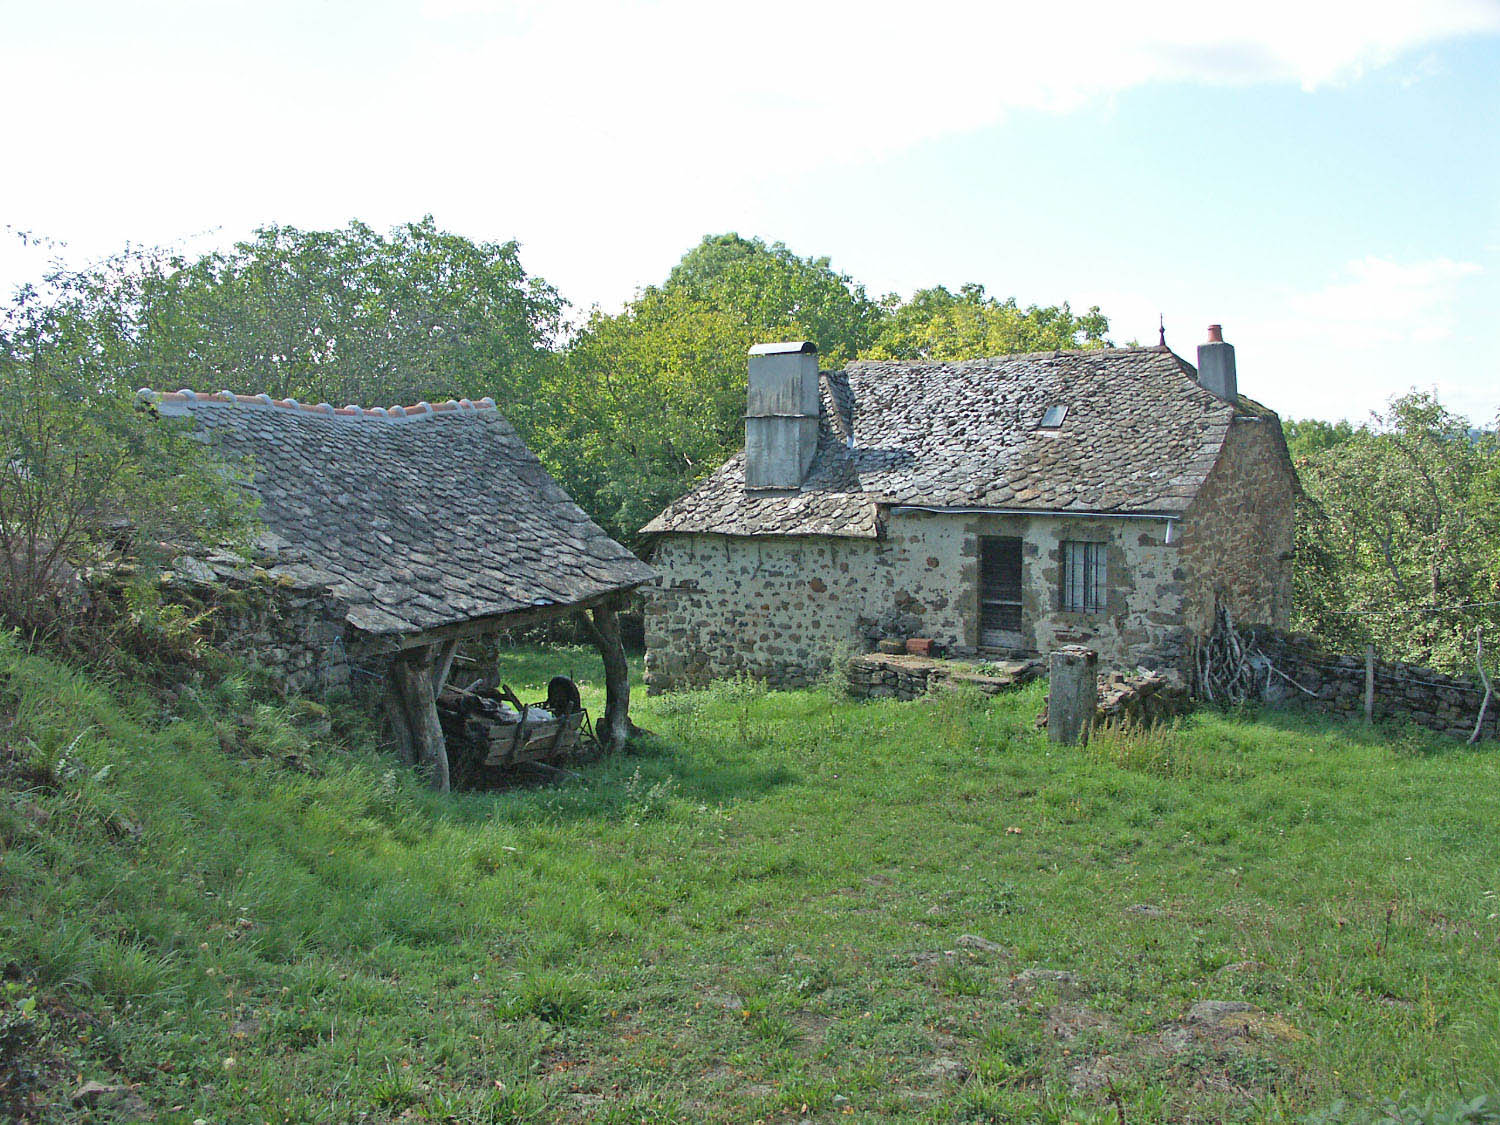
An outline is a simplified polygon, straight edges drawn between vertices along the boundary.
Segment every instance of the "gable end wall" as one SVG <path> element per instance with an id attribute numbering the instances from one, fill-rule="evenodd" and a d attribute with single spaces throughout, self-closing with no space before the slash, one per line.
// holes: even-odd
<path id="1" fill-rule="evenodd" d="M 1292 557 L 1297 482 L 1277 419 L 1238 418 L 1230 429 L 1219 458 L 1182 522 L 1181 559 L 1187 579 L 1186 624 L 1191 633 L 1202 636 L 1211 628 L 1215 597 L 1224 599 L 1237 623 L 1284 627 L 1289 619 L 1292 593 Z"/>

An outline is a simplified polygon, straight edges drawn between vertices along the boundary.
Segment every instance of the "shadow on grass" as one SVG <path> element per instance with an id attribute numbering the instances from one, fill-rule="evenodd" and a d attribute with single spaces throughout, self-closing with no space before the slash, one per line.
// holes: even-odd
<path id="1" fill-rule="evenodd" d="M 796 772 L 783 766 L 759 766 L 710 755 L 695 754 L 659 735 L 638 737 L 626 750 L 583 763 L 571 763 L 566 768 L 575 776 L 535 777 L 534 783 L 520 783 L 501 789 L 467 791 L 436 799 L 428 806 L 435 820 L 465 824 L 497 818 L 523 822 L 572 823 L 589 820 L 608 821 L 641 820 L 669 815 L 674 805 L 711 806 L 758 800 L 801 779 Z"/>
<path id="2" fill-rule="evenodd" d="M 1260 727 L 1284 733 L 1328 738 L 1363 747 L 1383 747 L 1398 753 L 1426 756 L 1493 750 L 1500 744 L 1491 738 L 1472 745 L 1465 740 L 1420 726 L 1408 720 L 1377 716 L 1373 724 L 1366 724 L 1362 718 L 1330 715 L 1296 700 L 1276 705 L 1248 705 L 1222 710 L 1204 706 L 1197 713 L 1203 716 L 1215 716 L 1231 722 L 1252 723 Z"/>

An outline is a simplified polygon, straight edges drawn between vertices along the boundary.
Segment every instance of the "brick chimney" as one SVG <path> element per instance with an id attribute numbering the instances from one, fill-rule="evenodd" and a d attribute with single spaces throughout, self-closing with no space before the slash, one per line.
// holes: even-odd
<path id="1" fill-rule="evenodd" d="M 746 489 L 796 489 L 802 485 L 816 452 L 819 426 L 819 391 L 817 346 L 809 341 L 758 344 L 750 349 L 746 431 Z"/>
<path id="2" fill-rule="evenodd" d="M 1231 402 L 1238 400 L 1235 348 L 1223 340 L 1221 325 L 1213 324 L 1208 327 L 1208 341 L 1197 348 L 1199 384 L 1217 396 Z"/>

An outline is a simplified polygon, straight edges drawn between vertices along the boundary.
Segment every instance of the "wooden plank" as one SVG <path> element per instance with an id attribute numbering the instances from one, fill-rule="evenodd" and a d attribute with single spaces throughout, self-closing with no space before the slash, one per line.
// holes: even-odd
<path id="1" fill-rule="evenodd" d="M 981 634 L 1011 633 L 1020 634 L 1022 626 L 1022 543 L 1018 537 L 983 537 L 980 541 L 979 589 Z"/>

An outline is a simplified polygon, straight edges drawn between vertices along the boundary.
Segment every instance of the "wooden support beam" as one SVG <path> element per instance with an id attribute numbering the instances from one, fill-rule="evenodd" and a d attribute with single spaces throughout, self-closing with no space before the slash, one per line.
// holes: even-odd
<path id="1" fill-rule="evenodd" d="M 629 717 L 629 673 L 620 633 L 617 610 L 613 603 L 606 602 L 593 608 L 590 613 L 579 612 L 578 616 L 603 658 L 606 684 L 606 703 L 604 715 L 598 728 L 605 748 L 619 750 L 637 731 Z"/>
<path id="2" fill-rule="evenodd" d="M 574 603 L 529 607 L 506 614 L 468 619 L 421 632 L 366 635 L 358 642 L 359 652 L 367 656 L 422 648 L 454 638 L 462 639 L 486 633 L 519 629 L 605 603 L 615 603 L 627 591 L 611 590 Z"/>
<path id="3" fill-rule="evenodd" d="M 403 699 L 396 685 L 394 673 L 388 675 L 386 689 L 383 695 L 383 706 L 394 736 L 397 751 L 402 764 L 409 768 L 416 764 L 410 726 L 406 719 Z"/>
<path id="4" fill-rule="evenodd" d="M 434 681 L 436 646 L 404 652 L 391 659 L 390 682 L 400 702 L 391 717 L 397 728 L 397 739 L 407 739 L 416 765 L 427 773 L 431 786 L 440 792 L 448 792 L 450 787 L 449 766 L 445 741 L 437 711 Z"/>

